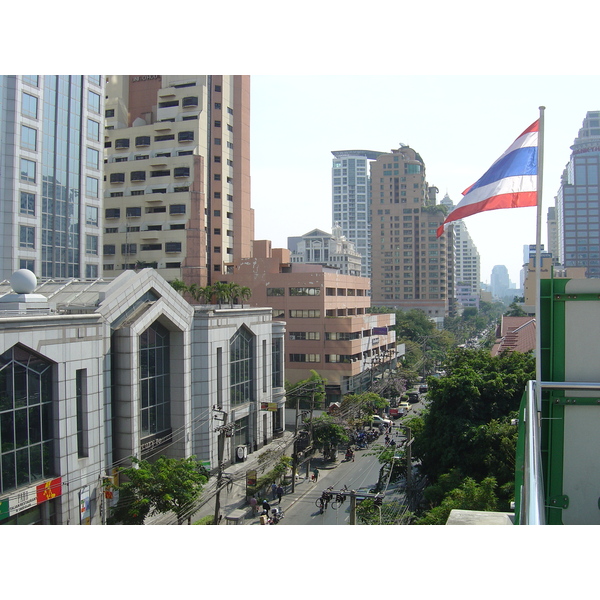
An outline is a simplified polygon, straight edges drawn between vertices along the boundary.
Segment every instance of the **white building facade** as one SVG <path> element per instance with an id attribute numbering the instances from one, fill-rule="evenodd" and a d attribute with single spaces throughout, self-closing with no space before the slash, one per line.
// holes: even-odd
<path id="1" fill-rule="evenodd" d="M 284 427 L 283 323 L 273 323 L 270 309 L 192 307 L 153 269 L 128 271 L 112 281 L 49 280 L 36 286 L 33 294 L 15 294 L 6 280 L 0 287 L 0 524 L 104 524 L 116 496 L 106 492 L 120 466 L 130 466 L 132 457 L 151 460 L 161 455 L 176 458 L 194 456 L 211 471 L 218 467 L 217 440 L 224 413 L 228 415 L 232 434 L 227 436 L 222 459 L 225 464 L 238 459 L 237 446 L 245 446 L 247 454 L 265 445 Z"/>

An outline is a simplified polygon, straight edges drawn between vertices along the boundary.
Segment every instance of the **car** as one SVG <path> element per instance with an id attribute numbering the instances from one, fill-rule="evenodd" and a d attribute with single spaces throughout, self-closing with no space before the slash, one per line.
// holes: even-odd
<path id="1" fill-rule="evenodd" d="M 423 384 L 419 386 L 419 393 L 427 393 L 428 389 L 428 388 L 427 384 Z"/>
<path id="2" fill-rule="evenodd" d="M 414 391 L 416 392 L 409 392 L 408 395 L 408 402 L 412 404 L 417 403 L 419 402 L 420 398 L 419 392 Z"/>
<path id="3" fill-rule="evenodd" d="M 378 415 L 373 415 L 371 418 L 371 422 L 373 426 L 380 425 L 384 425 L 388 426 L 392 424 L 392 421 L 388 419 L 383 418 Z"/>

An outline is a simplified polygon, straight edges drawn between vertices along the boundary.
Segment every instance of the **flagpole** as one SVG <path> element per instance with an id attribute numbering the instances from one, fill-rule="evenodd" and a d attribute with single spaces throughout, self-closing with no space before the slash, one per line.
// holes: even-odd
<path id="1" fill-rule="evenodd" d="M 541 411 L 541 390 L 542 370 L 541 325 L 541 245 L 542 211 L 544 140 L 544 116 L 545 106 L 539 106 L 540 113 L 538 137 L 538 158 L 537 181 L 537 212 L 536 235 L 536 246 L 535 263 L 536 267 L 535 278 L 536 291 L 535 302 L 536 334 L 536 387 L 537 409 Z"/>

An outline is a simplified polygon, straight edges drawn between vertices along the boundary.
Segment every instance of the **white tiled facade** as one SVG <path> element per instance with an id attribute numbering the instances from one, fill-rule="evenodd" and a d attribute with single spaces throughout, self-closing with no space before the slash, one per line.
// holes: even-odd
<path id="1" fill-rule="evenodd" d="M 75 280 L 40 283 L 33 295 L 13 294 L 6 282 L 0 282 L 0 416 L 0 523 L 105 524 L 111 499 L 105 498 L 103 482 L 120 465 L 129 466 L 131 456 L 150 459 L 161 455 L 177 458 L 194 456 L 212 470 L 218 466 L 216 419 L 215 407 L 227 413 L 233 436 L 226 441 L 224 463 L 237 460 L 236 447 L 244 445 L 249 453 L 271 441 L 284 424 L 283 324 L 273 322 L 271 309 L 192 307 L 153 269 L 127 271 L 115 280 L 81 284 Z M 238 377 L 230 365 L 232 342 L 241 331 L 248 344 L 250 369 L 245 375 L 253 386 L 232 405 L 230 391 Z M 44 370 L 44 384 L 37 393 L 35 373 L 26 385 L 22 365 Z M 29 304 L 34 297 L 49 300 Z M 50 487 L 46 497 L 39 488 Z M 81 503 L 89 509 L 81 515 Z"/>

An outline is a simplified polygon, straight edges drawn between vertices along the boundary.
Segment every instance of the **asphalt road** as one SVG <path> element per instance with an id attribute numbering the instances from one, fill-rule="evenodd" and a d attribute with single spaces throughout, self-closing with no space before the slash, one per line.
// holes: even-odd
<path id="1" fill-rule="evenodd" d="M 289 507 L 286 507 L 285 496 L 282 505 L 286 517 L 278 525 L 349 525 L 350 509 L 350 500 L 347 496 L 345 503 L 336 510 L 331 503 L 322 515 L 315 502 L 329 486 L 333 486 L 333 492 L 341 489 L 345 485 L 350 489 L 357 491 L 369 492 L 378 482 L 381 465 L 375 453 L 378 445 L 382 447 L 384 440 L 384 436 L 380 436 L 378 440 L 372 443 L 368 449 L 355 451 L 355 462 L 346 462 L 340 452 L 336 467 L 329 469 L 321 468 L 318 483 L 307 483 L 312 487 Z M 401 439 L 400 431 L 396 435 L 397 440 Z"/>

